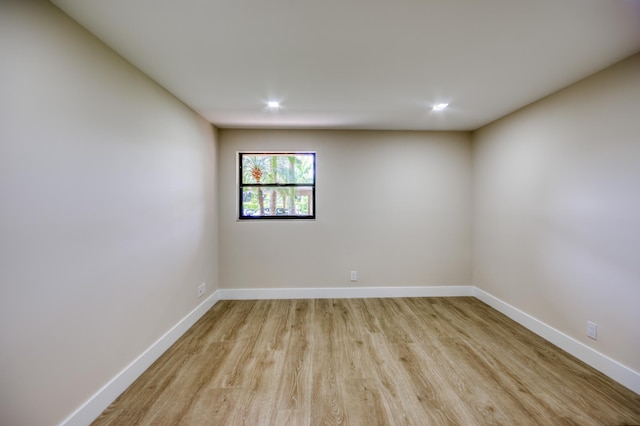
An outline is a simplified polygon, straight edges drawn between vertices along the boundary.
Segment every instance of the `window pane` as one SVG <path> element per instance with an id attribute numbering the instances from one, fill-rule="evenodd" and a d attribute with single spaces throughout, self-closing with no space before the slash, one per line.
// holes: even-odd
<path id="1" fill-rule="evenodd" d="M 242 184 L 290 184 L 301 183 L 314 184 L 314 154 L 288 154 L 242 154 Z"/>
<path id="2" fill-rule="evenodd" d="M 251 187 L 242 187 L 242 210 L 240 213 L 242 217 L 277 216 L 313 216 L 313 187 L 298 186 L 294 187 L 281 187 L 271 186 Z"/>

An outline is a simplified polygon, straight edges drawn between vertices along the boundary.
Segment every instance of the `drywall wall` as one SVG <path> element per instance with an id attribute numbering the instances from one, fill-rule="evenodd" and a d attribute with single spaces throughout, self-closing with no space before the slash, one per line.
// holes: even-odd
<path id="1" fill-rule="evenodd" d="M 640 371 L 640 261 L 640 119 L 640 54 L 628 59 L 485 127 L 474 133 L 474 281 L 475 285 L 532 316 L 636 371 Z M 585 337 L 588 319 L 599 325 L 597 342 Z"/>
<path id="2" fill-rule="evenodd" d="M 416 286 L 469 284 L 471 279 L 470 134 L 465 132 L 394 132 L 299 130 L 219 130 L 220 288 L 313 288 L 355 286 Z M 317 172 L 316 221 L 237 221 L 237 151 L 305 150 L 317 152 Z M 358 281 L 351 284 L 348 273 L 353 270 L 358 271 Z"/>
<path id="3" fill-rule="evenodd" d="M 52 425 L 62 421 L 201 302 L 196 296 L 197 284 L 207 282 L 211 293 L 217 286 L 216 132 L 214 128 L 47 2 L 4 1 L 0 3 L 0 223 L 0 423 L 8 425 Z"/>

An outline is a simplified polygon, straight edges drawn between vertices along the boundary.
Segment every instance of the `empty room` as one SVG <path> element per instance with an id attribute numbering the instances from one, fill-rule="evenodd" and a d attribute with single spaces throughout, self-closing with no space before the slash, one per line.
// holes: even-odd
<path id="1" fill-rule="evenodd" d="M 323 1 L 137 0 L 0 0 L 0 425 L 440 425 L 533 424 L 640 425 L 640 0 L 581 0 L 521 2 L 494 0 Z"/>

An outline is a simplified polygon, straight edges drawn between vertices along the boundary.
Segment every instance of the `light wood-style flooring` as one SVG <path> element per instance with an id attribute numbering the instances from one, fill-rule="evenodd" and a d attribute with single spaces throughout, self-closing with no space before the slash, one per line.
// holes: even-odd
<path id="1" fill-rule="evenodd" d="M 234 301 L 220 301 L 156 362 L 95 421 L 95 425 L 529 425 L 607 425 L 640 424 L 640 396 L 611 380 L 474 298 L 455 298 L 341 299 Z"/>

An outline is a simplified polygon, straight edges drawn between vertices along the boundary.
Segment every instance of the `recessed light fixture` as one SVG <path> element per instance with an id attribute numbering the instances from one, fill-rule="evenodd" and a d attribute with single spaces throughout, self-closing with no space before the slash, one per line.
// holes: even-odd
<path id="1" fill-rule="evenodd" d="M 433 111 L 439 111 L 443 110 L 447 108 L 449 104 L 447 103 L 440 103 L 433 106 Z"/>
<path id="2" fill-rule="evenodd" d="M 273 100 L 271 100 L 267 102 L 267 106 L 270 108 L 277 109 L 281 106 L 280 105 L 279 101 Z"/>

